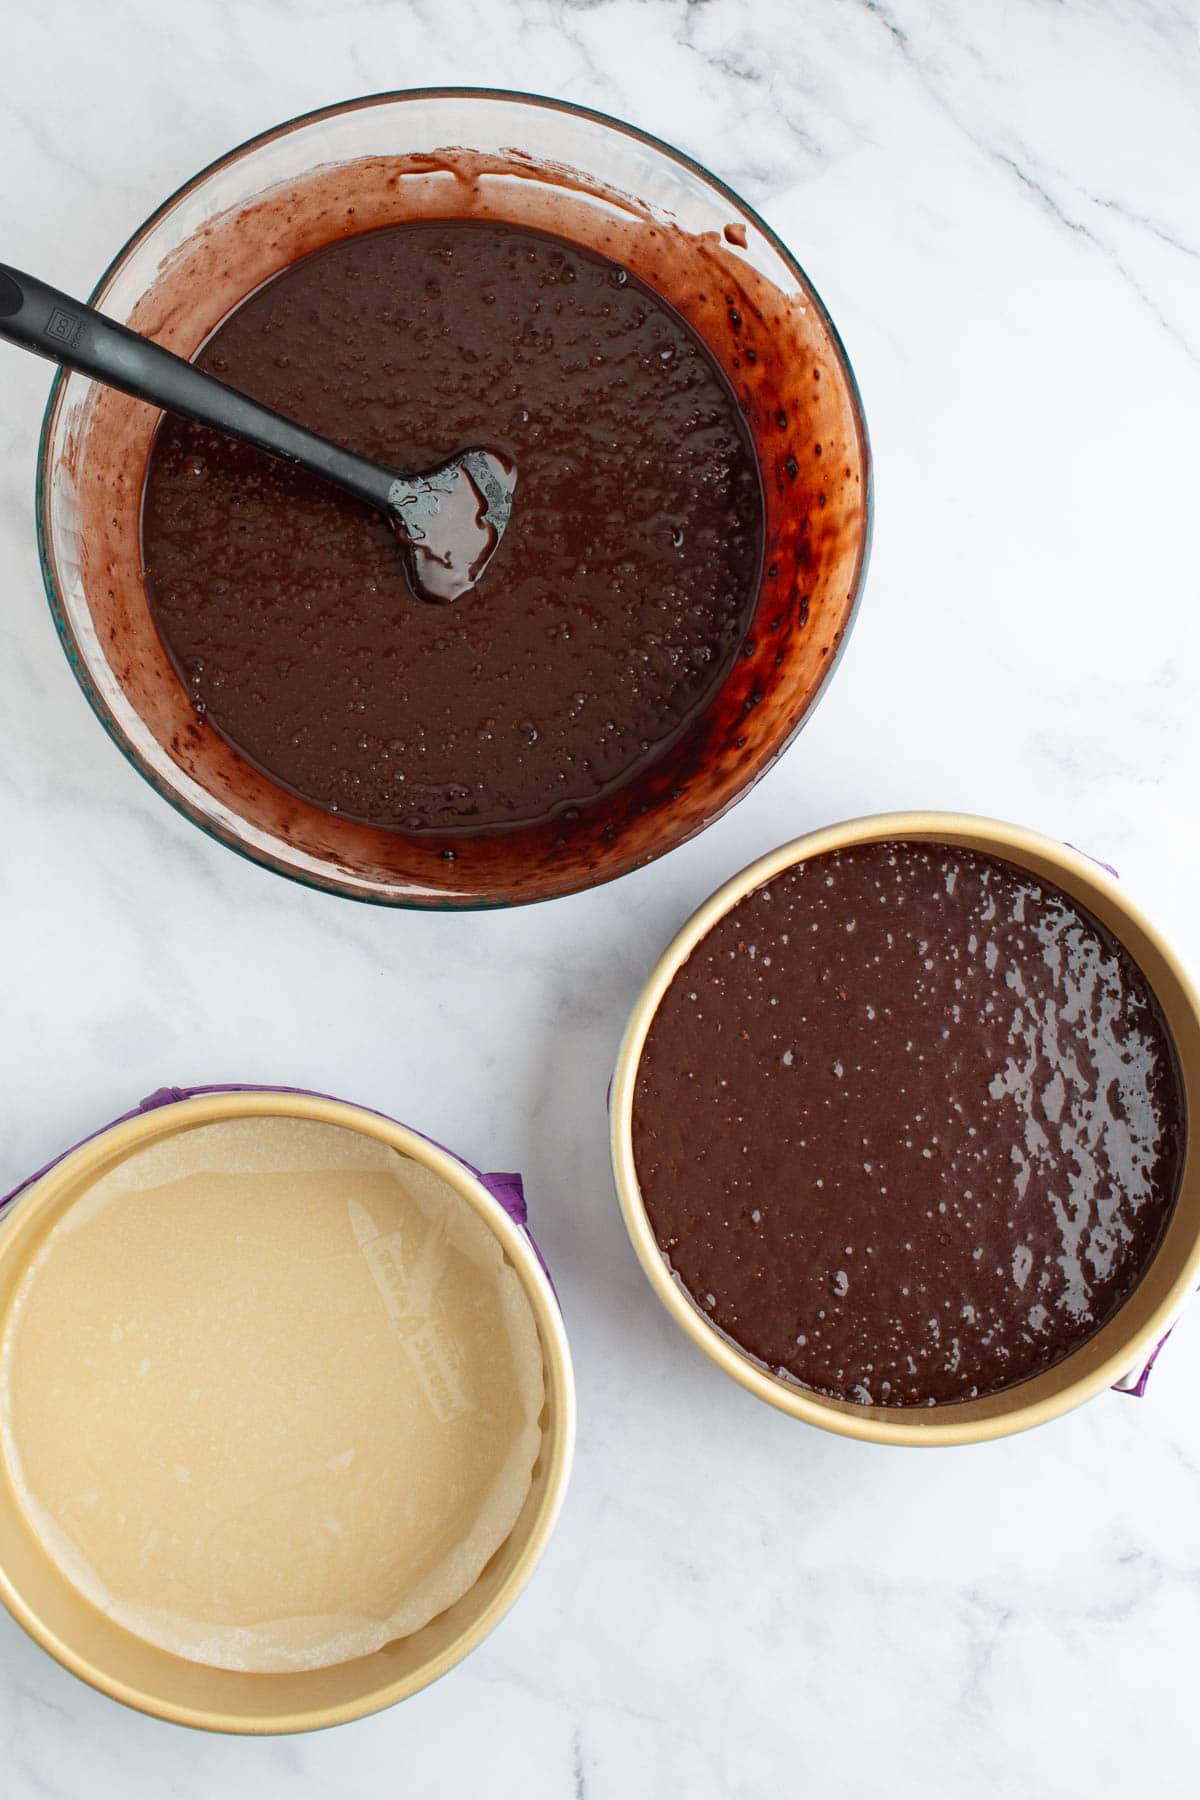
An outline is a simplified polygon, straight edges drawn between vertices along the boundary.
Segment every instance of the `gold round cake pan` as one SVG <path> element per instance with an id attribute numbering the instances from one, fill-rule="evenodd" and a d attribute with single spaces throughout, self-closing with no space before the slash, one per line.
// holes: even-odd
<path id="1" fill-rule="evenodd" d="M 341 1127 L 390 1148 L 448 1184 L 489 1227 L 528 1302 L 541 1350 L 545 1403 L 538 1421 L 541 1438 L 530 1487 L 510 1534 L 460 1599 L 417 1630 L 354 1660 L 281 1673 L 248 1673 L 189 1660 L 135 1636 L 90 1603 L 53 1562 L 16 1496 L 7 1466 L 0 1457 L 0 1598 L 18 1623 L 67 1669 L 107 1695 L 163 1720 L 220 1732 L 266 1734 L 311 1730 L 353 1720 L 406 1698 L 450 1670 L 498 1624 L 527 1583 L 549 1540 L 563 1500 L 573 1450 L 575 1409 L 573 1377 L 566 1335 L 550 1278 L 506 1188 L 520 1188 L 515 1178 L 481 1177 L 455 1157 L 398 1123 L 362 1108 L 321 1096 L 269 1089 L 198 1092 L 194 1098 L 166 1089 L 35 1176 L 0 1214 L 0 1320 L 7 1319 L 23 1279 L 51 1229 L 100 1178 L 130 1156 L 198 1126 L 233 1120 L 296 1119 Z"/>
<path id="2" fill-rule="evenodd" d="M 1132 1388 L 1200 1282 L 1200 1153 L 1189 1129 L 1179 1192 L 1165 1235 L 1141 1281 L 1115 1315 L 1095 1335 L 1039 1376 L 983 1398 L 931 1407 L 880 1407 L 832 1399 L 777 1376 L 740 1349 L 700 1312 L 674 1275 L 656 1240 L 640 1191 L 632 1143 L 632 1116 L 640 1060 L 656 1011 L 679 969 L 717 922 L 751 892 L 800 862 L 854 845 L 893 840 L 923 841 L 967 848 L 1008 862 L 1056 885 L 1109 929 L 1142 970 L 1166 1019 L 1177 1053 L 1187 1121 L 1200 1115 L 1200 996 L 1179 958 L 1108 870 L 1070 847 L 1015 825 L 954 813 L 902 812 L 856 819 L 812 832 L 774 850 L 733 877 L 699 908 L 664 953 L 637 1001 L 619 1052 L 611 1099 L 611 1148 L 618 1197 L 630 1239 L 652 1288 L 678 1326 L 715 1364 L 753 1394 L 795 1419 L 864 1441 L 889 1445 L 946 1446 L 997 1438 L 1047 1422 L 1111 1387 Z"/>

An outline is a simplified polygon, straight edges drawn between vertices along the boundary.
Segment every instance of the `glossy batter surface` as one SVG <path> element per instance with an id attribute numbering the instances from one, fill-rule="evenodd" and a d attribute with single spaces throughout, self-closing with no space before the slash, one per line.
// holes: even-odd
<path id="1" fill-rule="evenodd" d="M 855 847 L 805 862 L 741 901 L 704 939 L 671 984 L 652 1025 L 640 1067 L 632 1126 L 639 1182 L 660 1247 L 696 1304 L 721 1330 L 768 1367 L 831 1396 L 891 1407 L 963 1400 L 1000 1390 L 1050 1367 L 1096 1331 L 1130 1294 L 1161 1240 L 1177 1191 L 1183 1148 L 1183 1103 L 1172 1043 L 1143 975 L 1109 933 L 1060 891 L 1006 863 L 963 849 L 912 842 Z"/>
<path id="2" fill-rule="evenodd" d="M 199 365 L 285 414 L 390 467 L 420 471 L 475 443 L 513 458 L 519 477 L 512 523 L 477 587 L 449 608 L 415 598 L 387 522 L 319 482 L 200 427 L 166 419 L 152 449 L 143 503 L 143 552 L 157 627 L 200 712 L 258 767 L 298 794 L 359 820 L 410 830 L 458 831 L 543 820 L 609 793 L 654 758 L 703 707 L 736 656 L 753 603 L 761 553 L 762 504 L 754 453 L 734 396 L 704 345 L 681 317 L 623 268 L 561 239 L 504 224 L 451 221 L 407 224 L 345 240 L 305 257 L 238 308 L 208 341 Z"/>

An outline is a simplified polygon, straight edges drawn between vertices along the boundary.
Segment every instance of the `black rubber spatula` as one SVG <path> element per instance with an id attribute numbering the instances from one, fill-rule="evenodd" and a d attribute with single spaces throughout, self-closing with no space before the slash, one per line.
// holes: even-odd
<path id="1" fill-rule="evenodd" d="M 424 600 L 451 602 L 475 585 L 497 547 L 510 518 L 517 471 L 504 457 L 483 448 L 469 448 L 436 469 L 411 476 L 369 461 L 257 403 L 160 346 L 29 275 L 0 264 L 0 336 L 35 353 L 186 419 L 217 429 L 330 482 L 384 514 L 393 526 L 406 558 L 411 585 Z"/>

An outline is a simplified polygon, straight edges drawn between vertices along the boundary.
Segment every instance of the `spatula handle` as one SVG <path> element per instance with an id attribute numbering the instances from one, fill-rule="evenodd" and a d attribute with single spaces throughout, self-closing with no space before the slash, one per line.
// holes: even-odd
<path id="1" fill-rule="evenodd" d="M 172 413 L 219 430 L 327 480 L 374 507 L 387 511 L 395 473 L 328 441 L 241 394 L 161 346 L 27 274 L 0 263 L 0 336 L 41 356 Z"/>

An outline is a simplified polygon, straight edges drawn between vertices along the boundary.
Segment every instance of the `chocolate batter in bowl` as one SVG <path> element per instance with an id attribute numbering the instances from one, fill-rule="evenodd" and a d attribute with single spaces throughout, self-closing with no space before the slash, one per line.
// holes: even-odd
<path id="1" fill-rule="evenodd" d="M 1031 1426 L 1141 1372 L 1200 1277 L 1200 1183 L 1189 1141 L 1200 1055 L 1200 1003 L 1178 962 L 1105 871 L 1077 853 L 1014 827 L 955 815 L 907 814 L 849 822 L 780 848 L 729 882 L 678 935 L 643 994 L 623 1044 L 612 1098 L 614 1167 L 626 1224 L 651 1283 L 685 1331 L 742 1384 L 791 1415 L 872 1441 L 929 1444 L 973 1441 Z"/>
<path id="2" fill-rule="evenodd" d="M 727 190 L 677 152 L 601 116 L 520 95 L 439 90 L 364 100 L 301 119 L 232 153 L 182 190 L 131 240 L 97 290 L 101 308 L 305 422 L 393 466 L 425 466 L 478 441 L 517 459 L 514 520 L 478 587 L 447 608 L 416 600 L 383 524 L 313 482 L 169 419 L 73 375 L 55 384 L 43 439 L 39 516 L 47 589 L 72 666 L 110 734 L 157 790 L 214 836 L 280 872 L 350 896 L 403 905 L 512 904 L 574 891 L 640 866 L 695 833 L 743 793 L 792 739 L 831 672 L 861 589 L 869 530 L 869 454 L 853 377 L 824 308 L 780 242 Z"/>

